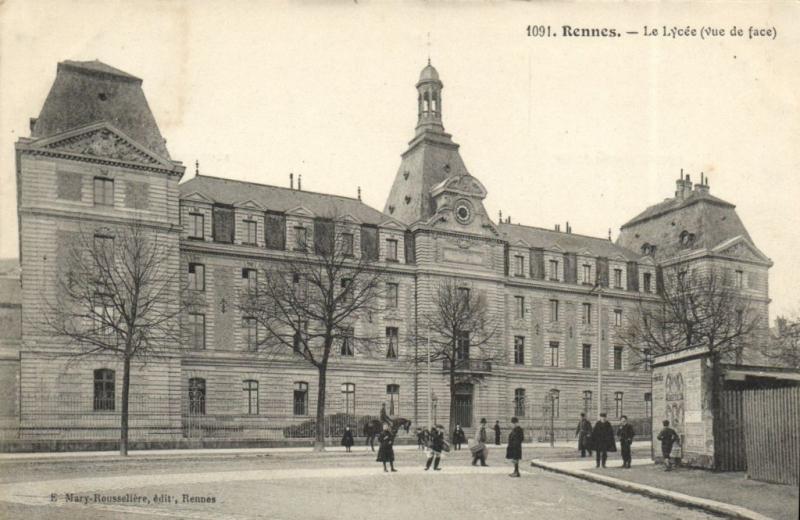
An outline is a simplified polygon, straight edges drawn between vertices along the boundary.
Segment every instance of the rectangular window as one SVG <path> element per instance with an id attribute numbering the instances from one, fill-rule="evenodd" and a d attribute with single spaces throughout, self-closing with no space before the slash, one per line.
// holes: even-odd
<path id="1" fill-rule="evenodd" d="M 582 344 L 582 368 L 587 369 L 591 369 L 591 352 L 592 348 L 590 344 Z"/>
<path id="2" fill-rule="evenodd" d="M 188 395 L 189 393 L 189 413 L 192 415 L 206 415 L 206 383 L 204 379 L 200 378 L 191 378 L 189 381 Z"/>
<path id="3" fill-rule="evenodd" d="M 245 240 L 245 244 L 250 245 L 257 245 L 257 221 L 246 220 L 244 221 L 245 225 L 246 235 Z"/>
<path id="4" fill-rule="evenodd" d="M 462 330 L 457 332 L 456 345 L 456 357 L 458 361 L 466 360 L 470 359 L 470 332 Z"/>
<path id="5" fill-rule="evenodd" d="M 615 416 L 618 420 L 624 413 L 623 408 L 623 392 L 615 392 Z"/>
<path id="6" fill-rule="evenodd" d="M 618 327 L 622 326 L 622 317 L 623 313 L 622 309 L 615 309 L 614 312 L 614 324 L 617 328 Z"/>
<path id="7" fill-rule="evenodd" d="M 518 277 L 524 277 L 524 257 L 519 255 L 515 256 L 515 268 L 514 275 Z"/>
<path id="8" fill-rule="evenodd" d="M 591 324 L 591 309 L 592 307 L 590 303 L 582 303 L 582 323 L 587 325 Z"/>
<path id="9" fill-rule="evenodd" d="M 112 179 L 100 177 L 94 177 L 94 205 L 114 206 L 114 180 Z"/>
<path id="10" fill-rule="evenodd" d="M 559 367 L 559 343 L 555 341 L 551 341 L 549 344 L 549 366 L 554 367 Z"/>
<path id="11" fill-rule="evenodd" d="M 652 368 L 652 357 L 651 350 L 649 349 L 643 349 L 642 354 L 643 362 L 643 366 L 644 370 L 651 370 Z"/>
<path id="12" fill-rule="evenodd" d="M 550 322 L 559 322 L 559 300 L 550 300 Z"/>
<path id="13" fill-rule="evenodd" d="M 114 238 L 111 236 L 97 234 L 93 238 L 93 242 L 94 254 L 97 258 L 97 260 L 103 263 L 112 263 L 114 254 Z"/>
<path id="14" fill-rule="evenodd" d="M 614 288 L 622 289 L 622 269 L 617 268 L 615 269 L 614 270 L 614 279 L 613 277 Z"/>
<path id="15" fill-rule="evenodd" d="M 205 272 L 203 264 L 191 263 L 188 266 L 188 284 L 189 290 L 198 291 L 205 291 Z"/>
<path id="16" fill-rule="evenodd" d="M 354 235 L 351 233 L 341 233 L 341 249 L 344 256 L 350 257 L 354 256 Z"/>
<path id="17" fill-rule="evenodd" d="M 257 322 L 255 318 L 249 317 L 244 317 L 243 322 L 245 344 L 248 351 L 253 351 L 257 350 L 258 343 Z"/>
<path id="18" fill-rule="evenodd" d="M 591 283 L 591 265 L 589 264 L 585 264 L 582 266 L 583 270 L 583 283 L 587 284 Z"/>
<path id="19" fill-rule="evenodd" d="M 652 394 L 649 392 L 644 394 L 645 412 L 645 416 L 648 417 L 652 417 Z"/>
<path id="20" fill-rule="evenodd" d="M 524 360 L 525 340 L 524 336 L 515 336 L 514 341 L 514 363 L 517 365 L 524 365 Z"/>
<path id="21" fill-rule="evenodd" d="M 258 381 L 254 380 L 243 380 L 243 389 L 247 415 L 259 415 L 258 383 Z"/>
<path id="22" fill-rule="evenodd" d="M 555 389 L 551 389 L 547 395 L 552 412 L 552 417 L 558 418 L 560 413 L 560 392 Z"/>
<path id="23" fill-rule="evenodd" d="M 296 352 L 302 352 L 304 349 L 304 343 L 306 338 L 306 334 L 308 327 L 308 321 L 300 321 L 297 325 L 294 332 L 293 339 L 293 350 Z"/>
<path id="24" fill-rule="evenodd" d="M 469 302 L 470 296 L 470 289 L 466 287 L 459 287 L 458 290 L 458 295 L 461 301 L 464 302 Z"/>
<path id="25" fill-rule="evenodd" d="M 592 408 L 592 391 L 583 391 L 583 412 L 585 413 L 589 413 Z"/>
<path id="26" fill-rule="evenodd" d="M 116 309 L 111 295 L 98 292 L 94 294 L 93 303 L 93 309 L 94 331 L 99 337 L 98 339 L 107 344 L 115 342 Z"/>
<path id="27" fill-rule="evenodd" d="M 652 292 L 652 277 L 651 273 L 645 273 L 644 272 L 643 277 L 644 292 L 648 293 Z"/>
<path id="28" fill-rule="evenodd" d="M 389 404 L 388 411 L 389 416 L 400 414 L 400 386 L 397 384 L 390 384 L 386 386 L 386 400 Z"/>
<path id="29" fill-rule="evenodd" d="M 341 333 L 341 342 L 340 355 L 345 356 L 354 356 L 354 348 L 353 344 L 354 340 L 354 332 L 353 328 L 349 327 L 343 329 Z"/>
<path id="30" fill-rule="evenodd" d="M 304 416 L 308 414 L 308 384 L 304 382 L 294 382 L 293 401 L 293 415 L 298 416 Z"/>
<path id="31" fill-rule="evenodd" d="M 398 357 L 398 327 L 386 327 L 387 353 L 387 358 L 394 359 Z"/>
<path id="32" fill-rule="evenodd" d="M 189 213 L 189 227 L 188 234 L 189 238 L 194 239 L 204 239 L 204 215 L 197 213 Z"/>
<path id="33" fill-rule="evenodd" d="M 340 280 L 341 290 L 341 301 L 346 304 L 351 303 L 353 293 L 351 285 L 352 285 L 352 279 L 348 278 L 343 278 Z"/>
<path id="34" fill-rule="evenodd" d="M 248 268 L 242 268 L 242 279 L 246 280 L 246 289 L 249 294 L 255 294 L 257 290 L 258 286 L 258 274 L 256 269 Z"/>
<path id="35" fill-rule="evenodd" d="M 341 387 L 343 406 L 343 412 L 349 415 L 355 413 L 355 383 L 343 383 Z"/>
<path id="36" fill-rule="evenodd" d="M 553 281 L 559 281 L 558 273 L 558 269 L 559 261 L 551 259 L 549 262 L 549 279 Z"/>
<path id="37" fill-rule="evenodd" d="M 619 346 L 614 346 L 614 357 L 613 362 L 614 370 L 623 370 L 623 347 Z"/>
<path id="38" fill-rule="evenodd" d="M 307 251 L 307 229 L 299 226 L 294 228 L 295 236 L 295 245 L 294 249 L 298 251 Z"/>
<path id="39" fill-rule="evenodd" d="M 94 390 L 93 411 L 115 411 L 115 374 L 114 370 L 108 369 L 98 369 L 94 371 Z"/>
<path id="40" fill-rule="evenodd" d="M 196 350 L 201 350 L 205 348 L 205 314 L 191 313 L 188 318 L 189 323 L 190 343 L 191 347 Z"/>
<path id="41" fill-rule="evenodd" d="M 515 391 L 514 400 L 514 404 L 515 416 L 520 417 L 525 417 L 525 389 L 521 388 L 517 388 Z"/>
<path id="42" fill-rule="evenodd" d="M 394 239 L 386 239 L 386 260 L 394 262 L 398 261 L 398 241 Z"/>
<path id="43" fill-rule="evenodd" d="M 398 307 L 398 283 L 387 283 L 386 286 L 387 290 L 386 299 L 387 308 L 394 309 Z"/>
<path id="44" fill-rule="evenodd" d="M 515 296 L 515 319 L 523 319 L 525 311 L 525 298 L 522 296 Z"/>
<path id="45" fill-rule="evenodd" d="M 743 271 L 739 270 L 738 269 L 735 273 L 735 280 L 736 288 L 738 289 L 742 289 L 743 287 Z"/>

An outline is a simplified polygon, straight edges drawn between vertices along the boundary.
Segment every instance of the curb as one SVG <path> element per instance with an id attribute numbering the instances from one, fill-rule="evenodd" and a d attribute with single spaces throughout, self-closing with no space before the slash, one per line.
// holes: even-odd
<path id="1" fill-rule="evenodd" d="M 681 506 L 699 509 L 713 514 L 731 518 L 751 520 L 771 520 L 769 517 L 742 507 L 716 501 L 696 497 L 619 479 L 596 474 L 581 470 L 576 470 L 559 467 L 555 464 L 533 459 L 530 466 L 600 484 L 627 492 L 634 493 L 644 496 L 669 502 Z"/>

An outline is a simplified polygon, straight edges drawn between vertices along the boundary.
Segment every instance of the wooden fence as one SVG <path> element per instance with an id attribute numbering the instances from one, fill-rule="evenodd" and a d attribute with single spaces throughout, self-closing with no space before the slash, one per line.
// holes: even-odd
<path id="1" fill-rule="evenodd" d="M 800 386 L 783 388 L 746 390 L 737 393 L 743 394 L 744 434 L 746 450 L 746 467 L 748 477 L 760 481 L 797 485 L 799 481 L 800 461 Z"/>
<path id="2" fill-rule="evenodd" d="M 743 390 L 724 390 L 721 395 L 721 407 L 718 420 L 717 434 L 719 438 L 715 440 L 715 449 L 716 469 L 723 471 L 744 471 L 747 467 L 747 456 L 745 448 L 745 419 L 743 409 Z"/>

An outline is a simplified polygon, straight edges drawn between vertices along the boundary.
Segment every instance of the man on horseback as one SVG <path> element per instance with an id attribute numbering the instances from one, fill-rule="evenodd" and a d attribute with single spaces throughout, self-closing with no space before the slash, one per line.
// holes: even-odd
<path id="1" fill-rule="evenodd" d="M 386 405 L 384 402 L 381 407 L 380 414 L 380 421 L 383 423 L 388 425 L 391 430 L 394 426 L 393 421 L 387 413 L 386 410 Z"/>

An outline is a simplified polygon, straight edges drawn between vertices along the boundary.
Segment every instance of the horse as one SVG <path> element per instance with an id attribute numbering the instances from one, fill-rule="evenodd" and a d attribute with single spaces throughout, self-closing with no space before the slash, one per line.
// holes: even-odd
<path id="1" fill-rule="evenodd" d="M 373 419 L 364 424 L 365 444 L 370 446 L 373 452 L 374 450 L 374 439 L 379 435 L 383 428 L 384 423 L 377 419 Z M 390 428 L 394 436 L 396 435 L 401 427 L 408 434 L 412 422 L 406 418 L 400 417 L 390 418 L 391 422 Z"/>

